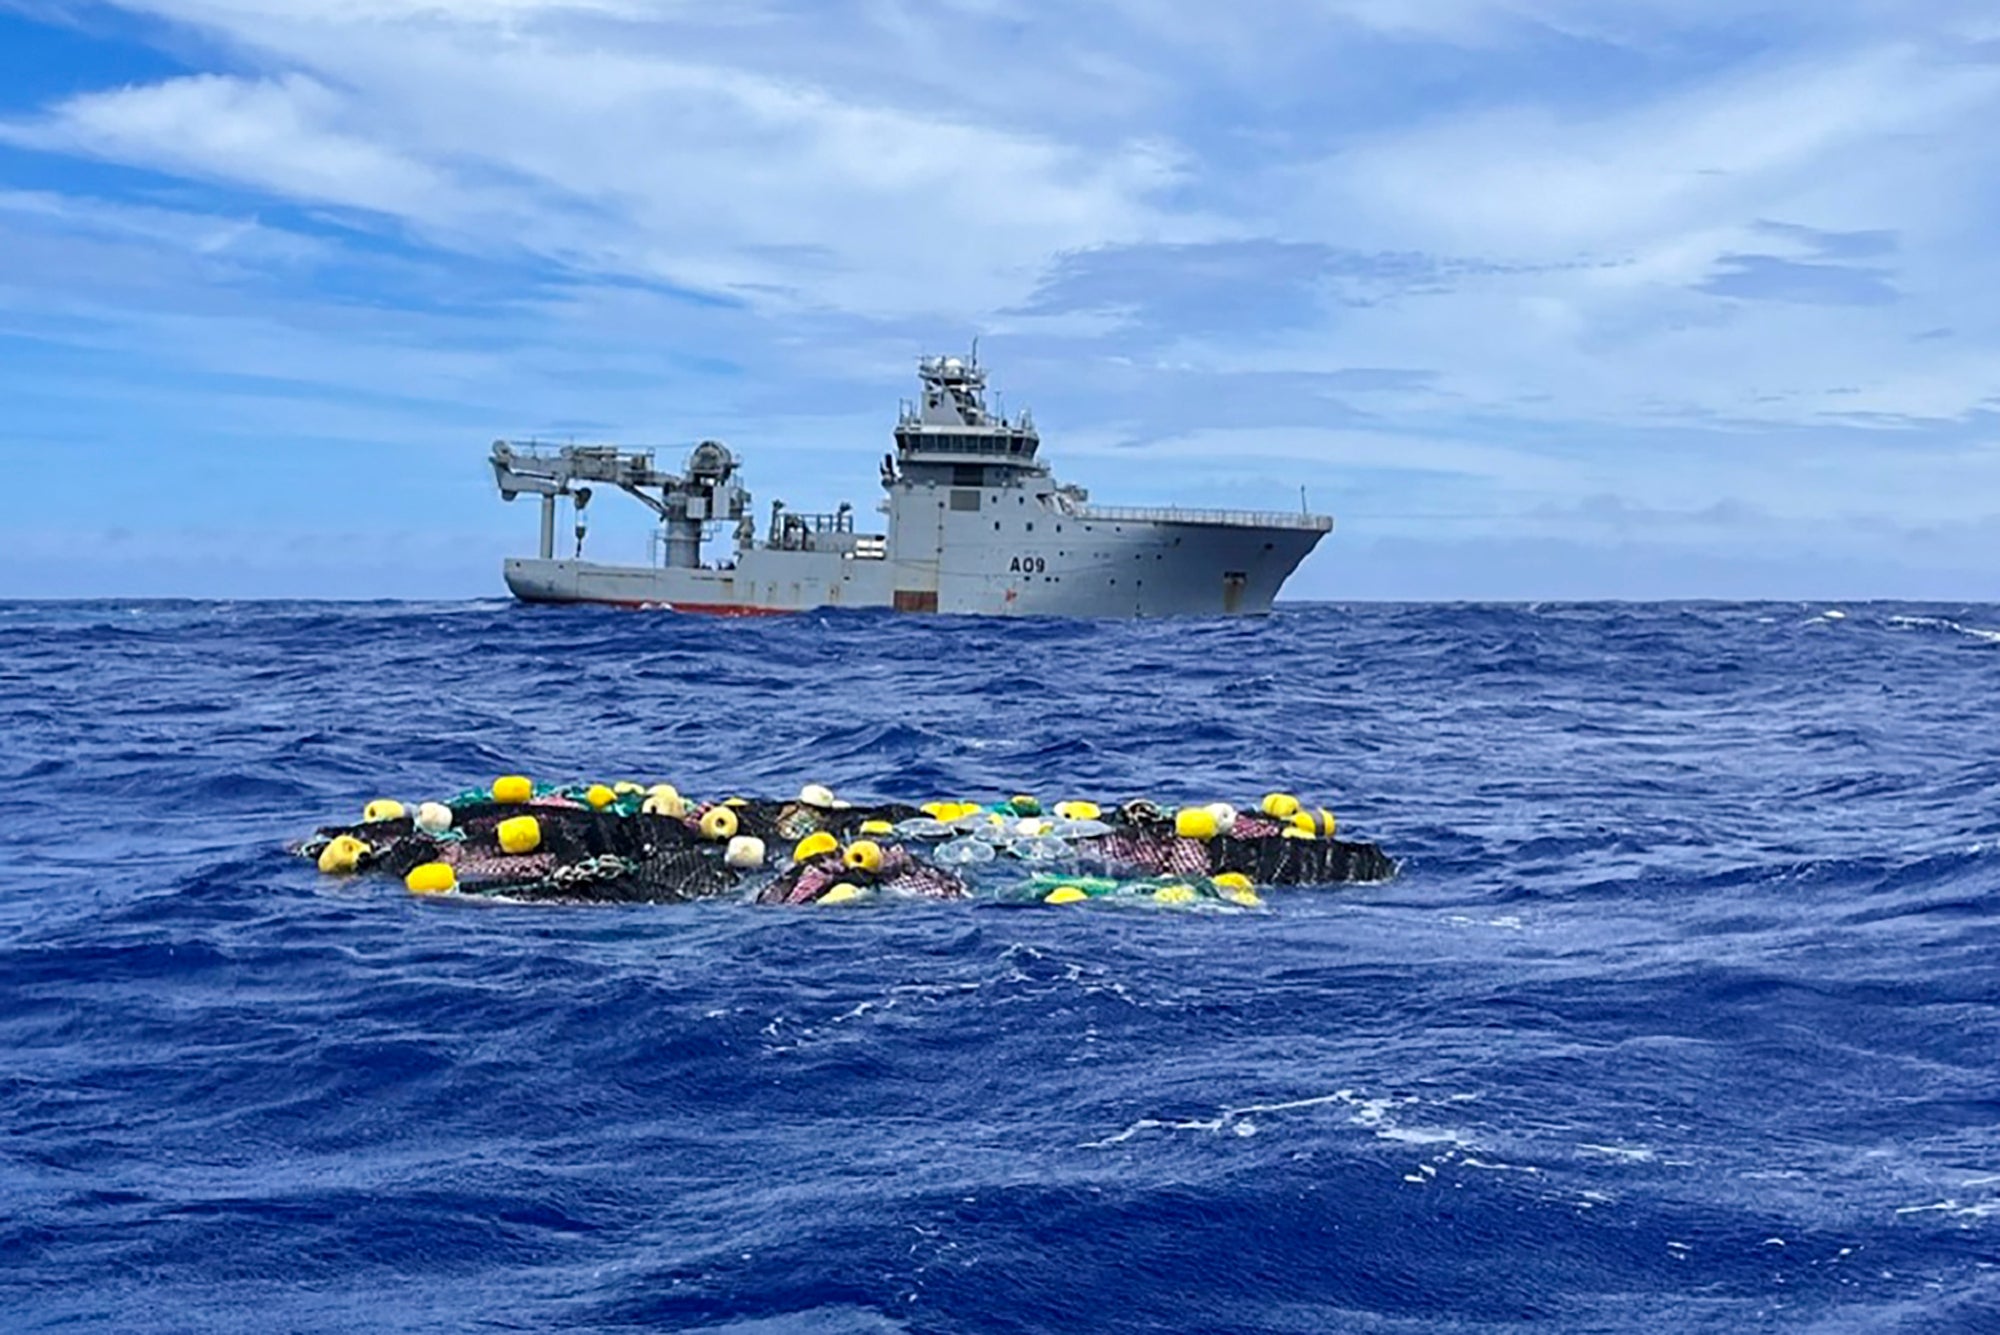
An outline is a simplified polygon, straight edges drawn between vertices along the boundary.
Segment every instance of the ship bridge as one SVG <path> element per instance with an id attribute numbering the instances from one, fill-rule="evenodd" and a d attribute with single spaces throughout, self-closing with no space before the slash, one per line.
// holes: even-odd
<path id="1" fill-rule="evenodd" d="M 958 485 L 976 484 L 971 474 L 998 485 L 1021 473 L 1047 474 L 1047 466 L 1038 460 L 1039 436 L 1027 411 L 1011 419 L 986 407 L 986 374 L 978 364 L 976 350 L 970 358 L 930 357 L 920 360 L 921 397 L 903 403 L 895 431 L 896 463 L 911 480 L 949 480 Z"/>

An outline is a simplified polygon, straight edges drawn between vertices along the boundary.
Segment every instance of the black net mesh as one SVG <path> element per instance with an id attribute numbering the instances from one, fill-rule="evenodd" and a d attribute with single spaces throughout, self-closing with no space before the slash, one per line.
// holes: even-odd
<path id="1" fill-rule="evenodd" d="M 672 902 L 725 895 L 739 886 L 743 874 L 724 865 L 716 849 L 687 846 L 662 846 L 635 865 L 628 878 L 634 888 L 644 890 L 643 898 L 660 902 Z"/>
<path id="2" fill-rule="evenodd" d="M 1253 838 L 1220 837 L 1210 842 L 1216 872 L 1239 872 L 1257 883 L 1269 885 L 1315 885 L 1386 879 L 1394 874 L 1394 864 L 1376 845 L 1327 839 Z"/>
<path id="3" fill-rule="evenodd" d="M 427 837 L 406 833 L 384 845 L 374 842 L 375 854 L 371 865 L 372 869 L 400 878 L 419 865 L 436 860 L 437 846 L 434 841 Z"/>
<path id="4" fill-rule="evenodd" d="M 1021 862 L 1004 840 L 968 867 L 944 844 L 967 844 L 966 824 L 946 834 L 899 836 L 861 830 L 870 821 L 895 825 L 923 818 L 920 810 L 899 804 L 823 809 L 791 800 L 731 803 L 738 833 L 763 840 L 767 857 L 760 867 L 739 869 L 725 863 L 725 842 L 701 834 L 702 807 L 681 818 L 588 807 L 555 798 L 526 805 L 459 802 L 450 829 L 434 836 L 408 818 L 325 828 L 296 850 L 314 858 L 334 838 L 350 836 L 365 846 L 356 869 L 403 877 L 427 862 L 450 864 L 460 893 L 542 902 L 672 902 L 744 894 L 766 903 L 812 903 L 840 884 L 905 897 L 952 898 L 969 894 L 975 882 L 1022 880 L 1034 872 L 1093 873 L 1118 878 L 1171 877 L 1202 878 L 1235 871 L 1262 885 L 1298 886 L 1379 880 L 1393 876 L 1396 864 L 1372 843 L 1284 837 L 1277 822 L 1255 815 L 1243 816 L 1224 834 L 1206 841 L 1177 836 L 1172 816 L 1150 802 L 1131 801 L 1108 816 L 1108 833 L 1071 838 L 1059 845 L 1057 860 Z M 793 866 L 789 855 L 796 841 L 821 830 L 847 845 L 859 837 L 874 838 L 884 850 L 881 865 L 874 871 L 845 866 L 837 855 Z M 540 840 L 532 851 L 509 854 L 499 843 L 502 823 L 524 815 L 535 818 Z"/>

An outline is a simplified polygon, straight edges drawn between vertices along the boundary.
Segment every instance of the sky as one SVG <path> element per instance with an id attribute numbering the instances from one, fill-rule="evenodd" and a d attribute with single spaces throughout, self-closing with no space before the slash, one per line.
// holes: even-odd
<path id="1" fill-rule="evenodd" d="M 0 597 L 500 597 L 500 559 L 534 548 L 533 502 L 500 502 L 485 457 L 495 437 L 656 444 L 671 461 L 702 437 L 730 442 L 758 499 L 810 510 L 876 500 L 876 468 L 920 354 L 978 349 L 1008 410 L 1031 406 L 1056 473 L 1106 503 L 1320 509 L 1338 522 L 1285 590 L 1307 599 L 1747 598 L 2000 600 L 2000 8 L 1984 0 L 689 0 L 0 0 Z M 644 561 L 648 516 L 615 494 L 593 510 L 592 555 Z"/>

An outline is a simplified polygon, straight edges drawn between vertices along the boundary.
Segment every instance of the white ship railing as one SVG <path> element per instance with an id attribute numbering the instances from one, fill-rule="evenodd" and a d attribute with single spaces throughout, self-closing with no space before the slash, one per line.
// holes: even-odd
<path id="1" fill-rule="evenodd" d="M 1279 528 L 1327 532 L 1333 528 L 1333 517 L 1308 513 L 1166 507 L 1118 507 L 1087 505 L 1072 509 L 1068 513 L 1081 520 L 1093 521 L 1211 525 L 1215 526 Z"/>

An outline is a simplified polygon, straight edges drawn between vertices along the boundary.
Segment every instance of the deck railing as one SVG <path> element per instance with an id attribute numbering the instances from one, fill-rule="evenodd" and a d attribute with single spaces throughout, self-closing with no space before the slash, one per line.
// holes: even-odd
<path id="1" fill-rule="evenodd" d="M 1168 507 L 1113 507 L 1090 504 L 1078 507 L 1068 512 L 1075 518 L 1087 521 L 1198 524 L 1232 527 L 1265 527 L 1327 532 L 1333 528 L 1333 517 L 1308 513 Z"/>

